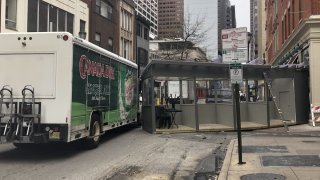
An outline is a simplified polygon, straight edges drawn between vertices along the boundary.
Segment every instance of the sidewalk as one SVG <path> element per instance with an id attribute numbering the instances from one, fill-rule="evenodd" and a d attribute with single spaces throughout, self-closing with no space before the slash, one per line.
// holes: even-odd
<path id="1" fill-rule="evenodd" d="M 229 145 L 221 171 L 218 180 L 224 180 L 253 179 L 257 180 L 262 179 L 270 179 L 305 180 L 320 180 L 320 136 L 316 137 L 307 137 L 294 135 L 290 136 L 292 132 L 288 132 L 288 136 L 270 136 L 266 135 L 248 136 L 243 136 L 242 141 L 243 148 L 242 161 L 247 163 L 239 166 L 238 151 L 238 143 L 237 139 L 231 141 Z M 320 133 L 320 127 L 314 127 L 316 131 Z M 306 126 L 305 125 L 306 129 L 311 129 Z"/>

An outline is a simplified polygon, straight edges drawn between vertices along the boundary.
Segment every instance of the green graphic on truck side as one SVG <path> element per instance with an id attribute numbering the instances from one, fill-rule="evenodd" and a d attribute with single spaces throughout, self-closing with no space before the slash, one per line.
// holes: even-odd
<path id="1" fill-rule="evenodd" d="M 72 96 L 71 126 L 75 126 L 83 124 L 89 125 L 90 120 L 90 116 L 93 111 L 98 111 L 102 113 L 102 119 L 103 123 L 111 124 L 119 121 L 136 119 L 137 111 L 137 74 L 136 69 L 128 66 L 112 59 L 74 44 L 73 69 Z"/>

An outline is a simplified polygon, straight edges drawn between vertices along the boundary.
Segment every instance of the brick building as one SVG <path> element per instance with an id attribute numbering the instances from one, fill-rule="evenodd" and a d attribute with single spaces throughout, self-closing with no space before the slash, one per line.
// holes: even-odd
<path id="1" fill-rule="evenodd" d="M 267 17 L 266 21 L 267 41 L 266 45 L 267 47 L 267 58 L 269 63 L 273 63 L 276 59 L 277 54 L 286 44 L 292 35 L 294 35 L 299 29 L 303 23 L 302 22 L 309 20 L 311 15 L 316 15 L 320 14 L 320 0 L 266 0 L 266 7 Z"/>
<path id="2" fill-rule="evenodd" d="M 134 4 L 133 0 L 85 0 L 88 4 L 90 13 L 89 14 L 90 21 L 89 30 L 89 41 L 101 47 L 121 56 L 134 62 L 135 62 L 135 47 L 136 42 L 135 29 L 135 15 Z"/>
<path id="3" fill-rule="evenodd" d="M 320 105 L 320 84 L 317 82 L 320 77 L 320 63 L 319 59 L 320 55 L 320 34 L 316 32 L 320 31 L 320 0 L 266 0 L 265 4 L 266 8 L 266 27 L 265 25 L 267 39 L 266 46 L 266 58 L 268 63 L 274 65 L 298 64 L 309 67 L 310 75 L 310 100 L 313 105 Z"/>
<path id="4" fill-rule="evenodd" d="M 158 0 L 158 39 L 168 38 L 172 39 L 177 38 L 183 38 L 183 32 L 184 12 L 184 1 L 182 0 Z"/>
<path id="5" fill-rule="evenodd" d="M 88 38 L 89 36 L 89 41 L 93 43 L 114 53 L 119 52 L 119 39 L 114 37 L 119 36 L 117 20 L 119 17 L 117 13 L 116 0 L 87 0 L 88 5 L 90 13 L 89 14 L 90 21 L 89 22 L 89 31 Z"/>

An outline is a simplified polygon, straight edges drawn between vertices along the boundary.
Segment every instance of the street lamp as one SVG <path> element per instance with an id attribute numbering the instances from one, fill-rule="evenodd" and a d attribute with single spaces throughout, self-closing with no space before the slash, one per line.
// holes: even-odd
<path id="1" fill-rule="evenodd" d="M 250 47 L 250 43 L 252 39 L 252 33 L 248 32 L 247 31 L 247 35 L 248 39 L 247 38 L 248 42 L 247 52 L 248 56 L 247 59 L 247 63 L 251 62 L 250 61 L 250 54 L 248 53 L 250 53 L 249 49 Z"/>

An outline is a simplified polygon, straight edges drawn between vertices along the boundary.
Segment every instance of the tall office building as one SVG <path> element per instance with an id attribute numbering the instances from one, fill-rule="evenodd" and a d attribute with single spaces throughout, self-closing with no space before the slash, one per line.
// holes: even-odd
<path id="1" fill-rule="evenodd" d="M 202 30 L 208 31 L 207 32 L 207 37 L 206 41 L 202 42 L 201 43 L 196 46 L 198 46 L 204 49 L 207 55 L 207 58 L 210 60 L 214 59 L 218 57 L 218 41 L 221 37 L 218 37 L 218 1 L 216 0 L 184 0 L 184 17 L 191 15 L 191 21 L 195 21 L 196 17 L 204 18 L 204 22 L 202 28 L 201 26 Z"/>
<path id="2" fill-rule="evenodd" d="M 250 30 L 252 37 L 251 35 L 250 47 L 251 51 L 250 56 L 250 60 L 256 59 L 258 55 L 258 19 L 258 1 L 262 1 L 260 0 L 250 0 Z"/>
<path id="3" fill-rule="evenodd" d="M 184 1 L 182 0 L 158 0 L 158 30 L 158 35 L 159 33 L 158 39 L 162 39 L 167 38 L 171 39 L 178 38 L 182 38 L 183 36 L 184 6 Z"/>
<path id="4" fill-rule="evenodd" d="M 145 18 L 147 21 L 151 22 L 150 31 L 149 35 L 151 39 L 153 39 L 158 36 L 158 0 L 134 0 L 136 10 L 138 15 Z"/>
<path id="5" fill-rule="evenodd" d="M 257 15 L 258 23 L 258 28 L 256 41 L 258 46 L 257 47 L 257 51 L 258 58 L 266 59 L 265 58 L 266 40 L 266 28 L 265 30 L 266 24 L 266 17 L 265 4 L 265 0 L 258 0 L 258 17 Z"/>
<path id="6" fill-rule="evenodd" d="M 229 0 L 218 0 L 218 50 L 220 54 L 222 52 L 222 48 L 221 33 L 222 29 L 225 29 L 236 28 L 235 8 L 234 4 L 232 7 Z"/>

